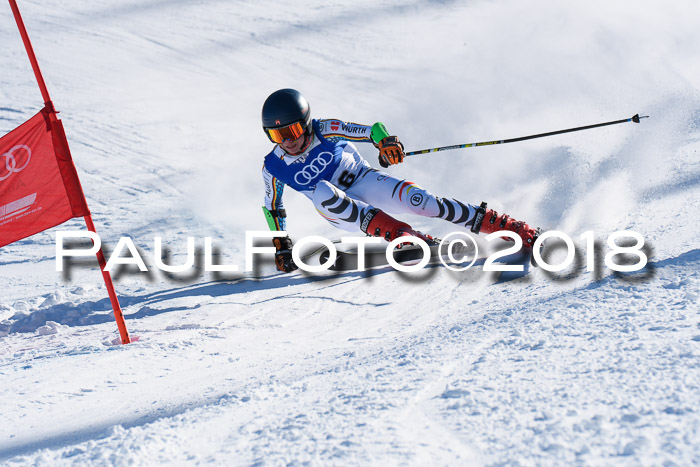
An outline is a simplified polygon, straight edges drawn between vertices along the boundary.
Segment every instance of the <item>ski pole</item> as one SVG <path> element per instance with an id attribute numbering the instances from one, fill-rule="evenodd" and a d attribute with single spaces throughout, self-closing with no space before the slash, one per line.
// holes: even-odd
<path id="1" fill-rule="evenodd" d="M 493 145 L 517 142 L 527 140 L 571 132 L 590 129 L 599 127 L 624 123 L 630 122 L 639 123 L 641 118 L 647 118 L 650 116 L 640 116 L 636 113 L 633 117 L 625 119 L 566 129 L 509 139 L 489 141 L 446 146 L 409 152 L 405 152 L 405 156 L 410 156 L 454 149 Z"/>

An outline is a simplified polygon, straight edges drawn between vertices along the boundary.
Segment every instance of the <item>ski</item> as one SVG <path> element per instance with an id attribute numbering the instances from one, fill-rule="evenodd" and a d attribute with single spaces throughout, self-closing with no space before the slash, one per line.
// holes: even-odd
<path id="1" fill-rule="evenodd" d="M 357 250 L 349 251 L 337 251 L 337 256 L 335 262 L 329 269 L 333 271 L 354 271 L 359 269 L 360 257 Z M 414 261 L 420 261 L 424 256 L 424 251 L 419 245 L 407 244 L 394 250 L 393 255 L 394 260 L 398 263 L 406 263 Z M 368 269 L 389 264 L 386 254 L 386 249 L 382 248 L 367 249 L 364 254 L 364 269 Z M 438 257 L 446 255 L 449 243 L 442 245 L 442 251 L 439 239 L 433 244 L 429 245 L 430 257 L 430 262 L 436 261 Z M 453 247 L 453 254 L 459 256 L 465 256 L 465 249 L 460 243 Z M 319 257 L 321 263 L 325 263 L 328 259 L 330 255 L 328 250 L 324 250 Z"/>
<path id="2" fill-rule="evenodd" d="M 461 260 L 470 261 L 473 257 L 474 251 L 460 242 L 446 242 L 441 245 L 439 239 L 433 244 L 429 245 L 430 259 L 428 264 L 437 262 L 441 257 L 449 264 L 453 264 L 458 267 Z M 533 260 L 532 250 L 526 247 L 516 252 L 496 259 L 495 263 L 523 266 L 523 270 L 514 272 L 504 271 L 499 274 L 501 280 L 509 281 L 528 274 L 531 266 L 536 266 Z M 337 250 L 336 260 L 329 268 L 329 270 L 342 272 L 359 270 L 360 258 L 357 249 L 347 251 Z M 421 261 L 424 256 L 424 250 L 418 245 L 408 244 L 393 250 L 393 259 L 400 264 Z M 364 269 L 369 269 L 390 264 L 386 255 L 386 249 L 377 245 L 367 247 L 364 253 Z M 330 256 L 329 250 L 323 248 L 319 256 L 319 263 L 323 264 L 327 262 Z M 483 266 L 487 256 L 481 256 L 473 261 L 475 267 Z M 453 257 L 459 262 L 455 263 L 448 258 L 448 251 L 452 251 Z M 306 256 L 318 255 L 318 250 Z"/>

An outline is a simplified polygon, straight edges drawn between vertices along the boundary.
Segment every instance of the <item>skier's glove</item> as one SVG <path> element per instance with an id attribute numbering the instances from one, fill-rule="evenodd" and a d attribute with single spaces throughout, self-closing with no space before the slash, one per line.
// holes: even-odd
<path id="1" fill-rule="evenodd" d="M 405 157 L 403 145 L 396 136 L 387 136 L 378 143 L 376 145 L 380 152 L 378 157 L 380 165 L 385 168 L 395 164 L 402 163 Z"/>
<path id="2" fill-rule="evenodd" d="M 291 272 L 299 268 L 294 263 L 292 257 L 292 240 L 288 237 L 277 237 L 273 239 L 273 243 L 276 249 L 275 259 L 276 266 L 278 270 L 287 273 Z"/>

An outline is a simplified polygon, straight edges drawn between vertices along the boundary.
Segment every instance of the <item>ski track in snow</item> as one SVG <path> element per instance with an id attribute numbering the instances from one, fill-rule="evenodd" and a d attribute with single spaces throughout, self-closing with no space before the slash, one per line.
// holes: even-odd
<path id="1" fill-rule="evenodd" d="M 200 273 L 170 278 L 156 271 L 145 274 L 129 269 L 113 275 L 130 331 L 140 339 L 127 346 L 113 345 L 117 330 L 95 261 L 84 261 L 64 275 L 55 271 L 54 231 L 84 229 L 79 219 L 0 249 L 0 388 L 0 463 L 11 465 L 157 464 L 314 465 L 687 465 L 700 464 L 700 237 L 696 228 L 700 203 L 700 134 L 697 8 L 694 2 L 571 5 L 539 0 L 525 5 L 510 0 L 486 3 L 366 1 L 350 5 L 335 1 L 300 5 L 242 1 L 112 3 L 45 0 L 19 3 L 54 102 L 60 111 L 95 223 L 109 252 L 123 235 L 131 236 L 150 267 L 154 236 L 162 236 L 175 264 L 185 261 L 185 238 L 212 236 L 224 262 L 244 266 L 243 232 L 262 229 L 260 163 L 270 146 L 259 128 L 259 109 L 267 94 L 280 87 L 297 87 L 309 97 L 316 115 L 366 123 L 382 120 L 410 149 L 522 135 L 641 113 L 652 117 L 642 122 L 499 147 L 476 148 L 411 158 L 391 172 L 467 202 L 481 201 L 531 223 L 569 232 L 583 255 L 582 233 L 593 230 L 600 244 L 596 272 L 585 272 L 585 260 L 556 275 L 534 268 L 522 279 L 504 280 L 477 267 L 462 274 L 431 266 L 413 277 L 382 267 L 369 272 L 280 275 L 266 262 L 255 271 L 219 277 Z M 5 134 L 39 110 L 40 99 L 8 7 L 0 16 L 4 72 L 0 74 L 0 130 Z M 650 263 L 640 274 L 616 274 L 602 266 L 606 235 L 625 228 L 643 234 Z M 308 202 L 289 190 L 285 197 L 292 237 L 340 235 L 316 216 Z M 453 228 L 414 216 L 413 226 L 441 237 Z M 372 163 L 375 150 L 359 147 Z"/>

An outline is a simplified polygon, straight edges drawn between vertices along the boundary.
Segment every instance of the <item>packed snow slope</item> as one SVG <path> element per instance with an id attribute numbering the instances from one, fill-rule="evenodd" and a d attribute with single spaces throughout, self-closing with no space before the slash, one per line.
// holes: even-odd
<path id="1" fill-rule="evenodd" d="M 95 261 L 55 272 L 55 228 L 0 249 L 0 463 L 15 465 L 210 463 L 245 465 L 315 464 L 508 465 L 562 464 L 687 465 L 700 463 L 700 235 L 700 70 L 697 2 L 413 1 L 131 1 L 21 0 L 20 7 L 52 97 L 62 118 L 97 229 L 109 250 L 125 235 L 137 245 L 151 271 L 123 270 L 114 276 L 130 332 L 141 340 L 127 346 L 111 345 L 118 334 Z M 568 233 L 579 248 L 578 261 L 560 274 L 534 269 L 521 279 L 506 281 L 477 267 L 458 274 L 439 266 L 405 275 L 388 268 L 339 274 L 278 274 L 268 261 L 255 271 L 217 276 L 199 271 L 169 277 L 152 267 L 154 236 L 162 237 L 176 265 L 185 261 L 186 237 L 212 237 L 224 263 L 244 265 L 244 232 L 267 229 L 262 213 L 261 159 L 272 148 L 259 125 L 260 108 L 268 93 L 289 86 L 306 94 L 315 116 L 367 123 L 381 121 L 411 149 L 512 137 L 646 114 L 644 121 L 526 142 L 414 156 L 388 171 L 416 182 L 439 195 L 488 205 L 532 224 Z M 0 133 L 7 133 L 38 111 L 43 105 L 9 8 L 0 7 Z M 616 230 L 634 230 L 644 237 L 650 264 L 638 273 L 617 274 L 604 266 L 607 237 Z M 339 238 L 305 198 L 287 189 L 288 230 L 294 239 L 314 234 Z M 441 236 L 455 229 L 442 221 L 406 217 L 416 228 Z M 579 236 L 590 230 L 599 243 L 595 272 L 586 271 L 586 244 Z M 376 165 L 376 150 L 367 144 L 359 149 Z M 85 229 L 78 218 L 59 229 Z"/>

